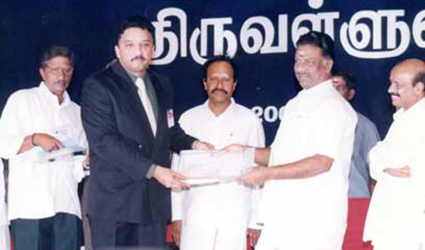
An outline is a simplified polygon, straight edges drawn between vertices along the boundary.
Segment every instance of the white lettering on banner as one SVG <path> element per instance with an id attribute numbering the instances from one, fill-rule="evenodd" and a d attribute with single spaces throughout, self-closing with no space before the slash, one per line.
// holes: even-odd
<path id="1" fill-rule="evenodd" d="M 324 0 L 309 0 L 308 3 L 310 7 L 314 9 L 318 9 L 322 7 L 324 2 Z"/>
<path id="2" fill-rule="evenodd" d="M 232 23 L 232 18 L 211 18 L 207 19 L 201 19 L 201 29 L 196 28 L 190 39 L 190 49 L 192 57 L 197 63 L 201 64 L 205 63 L 206 59 L 202 57 L 207 56 L 208 42 L 208 27 L 211 26 L 213 27 L 214 49 L 214 55 L 222 54 L 226 54 L 232 57 L 236 54 L 237 46 L 236 36 L 230 31 L 224 29 L 224 26 Z M 197 43 L 200 38 L 200 42 L 201 52 L 199 53 L 197 49 Z M 224 41 L 227 45 L 227 51 L 224 51 Z"/>
<path id="3" fill-rule="evenodd" d="M 271 21 L 267 18 L 262 16 L 252 17 L 246 20 L 242 26 L 240 34 L 241 45 L 245 52 L 249 54 L 253 54 L 259 52 L 259 50 L 262 54 L 273 53 L 282 53 L 287 52 L 287 15 L 279 15 L 278 24 L 278 31 L 280 31 L 278 37 L 278 46 L 272 46 L 275 34 L 275 30 L 273 25 Z M 260 25 L 264 30 L 264 40 L 262 34 L 259 28 L 251 27 L 255 25 Z M 249 40 L 252 39 L 252 44 L 250 47 Z"/>
<path id="4" fill-rule="evenodd" d="M 280 107 L 279 109 L 275 106 L 268 106 L 264 108 L 260 106 L 255 106 L 250 109 L 257 115 L 261 122 L 266 121 L 264 122 L 272 123 L 278 121 L 278 119 L 281 120 L 284 114 L 284 106 Z"/>
<path id="5" fill-rule="evenodd" d="M 178 49 L 179 41 L 180 40 L 180 53 L 181 57 L 187 57 L 187 18 L 186 14 L 183 10 L 176 8 L 167 8 L 160 11 L 157 15 L 158 21 L 152 23 L 155 27 L 155 38 L 156 38 L 154 58 L 156 58 L 153 62 L 153 64 L 162 65 L 168 64 L 175 60 L 178 53 Z M 171 21 L 166 21 L 165 19 L 172 16 L 177 17 L 180 23 L 180 38 L 178 39 L 177 35 L 170 31 L 165 31 L 165 28 L 171 28 Z M 164 40 L 168 41 L 169 48 L 168 52 L 165 56 L 161 58 L 164 52 Z"/>
<path id="6" fill-rule="evenodd" d="M 232 24 L 232 18 L 211 18 L 207 19 L 201 19 L 201 56 L 207 56 L 207 45 L 208 37 L 207 39 L 208 30 L 208 26 L 213 26 L 213 33 L 214 55 L 222 54 L 226 54 L 232 57 L 236 54 L 237 46 L 237 42 L 235 34 L 232 31 L 223 29 L 225 25 Z M 226 41 L 228 47 L 227 52 L 224 51 L 224 41 Z"/>
<path id="7" fill-rule="evenodd" d="M 201 18 L 199 27 L 195 27 L 190 35 L 187 26 L 187 15 L 184 10 L 177 8 L 164 8 L 157 13 L 157 21 L 152 23 L 156 26 L 156 44 L 153 64 L 160 65 L 165 65 L 173 62 L 177 56 L 185 57 L 189 54 L 196 63 L 203 64 L 209 55 L 227 54 L 234 57 L 239 48 L 248 54 L 269 54 L 288 53 L 288 39 L 295 45 L 300 36 L 312 30 L 324 32 L 338 41 L 338 35 L 343 49 L 349 54 L 354 57 L 366 59 L 389 58 L 399 56 L 406 51 L 411 41 L 410 36 L 411 32 L 415 44 L 421 48 L 425 48 L 425 40 L 423 35 L 425 31 L 425 9 L 415 15 L 411 29 L 408 23 L 402 20 L 405 16 L 405 10 L 361 10 L 353 14 L 348 22 L 343 22 L 339 32 L 335 32 L 336 23 L 340 18 L 340 12 L 303 13 L 294 17 L 292 24 L 288 24 L 288 14 L 279 14 L 276 25 L 270 17 L 260 16 L 248 17 L 241 25 L 238 38 L 234 26 L 232 17 Z M 309 1 L 309 7 L 316 9 L 323 5 L 323 0 Z M 287 37 L 291 31 L 291 38 Z"/>
<path id="8" fill-rule="evenodd" d="M 410 40 L 410 31 L 408 25 L 402 21 L 397 21 L 398 17 L 404 17 L 405 11 L 403 10 L 381 10 L 376 12 L 372 11 L 360 11 L 353 15 L 349 23 L 343 23 L 340 32 L 341 43 L 345 50 L 351 55 L 360 58 L 370 59 L 395 57 L 400 55 L 407 50 Z M 387 20 L 387 36 L 386 38 L 388 51 L 382 51 L 382 22 L 385 17 Z M 372 32 L 368 25 L 364 23 L 358 23 L 363 19 L 372 21 Z M 374 51 L 361 51 L 371 44 L 370 43 L 372 39 L 372 47 Z M 400 42 L 398 46 L 396 44 L 397 34 L 400 34 Z"/>
<path id="9" fill-rule="evenodd" d="M 425 30 L 425 10 L 424 10 L 420 12 L 416 15 L 416 16 L 413 23 L 413 37 L 416 44 L 421 48 L 425 48 L 425 41 L 422 37 L 422 35 Z"/>
<path id="10" fill-rule="evenodd" d="M 292 41 L 294 45 L 295 45 L 299 38 L 301 36 L 309 32 L 310 29 L 306 27 L 300 27 L 303 22 L 307 22 L 311 23 L 311 30 L 317 31 L 322 31 L 329 35 L 334 40 L 334 20 L 339 18 L 339 12 L 327 12 L 329 13 L 309 14 L 302 14 L 297 16 L 294 20 L 292 24 Z M 322 29 L 322 20 L 324 23 L 324 29 Z"/>

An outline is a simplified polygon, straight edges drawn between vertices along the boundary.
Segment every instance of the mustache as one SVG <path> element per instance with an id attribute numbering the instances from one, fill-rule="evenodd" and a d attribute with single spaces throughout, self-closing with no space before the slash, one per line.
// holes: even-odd
<path id="1" fill-rule="evenodd" d="M 65 85 L 67 82 L 68 81 L 62 80 L 58 80 L 60 81 L 56 81 L 55 84 Z"/>
<path id="2" fill-rule="evenodd" d="M 144 61 L 147 59 L 141 55 L 137 56 L 136 56 L 131 59 L 131 62 L 135 60 L 140 60 Z"/>
<path id="3" fill-rule="evenodd" d="M 210 92 L 213 94 L 218 91 L 220 91 L 227 95 L 228 95 L 228 92 L 226 90 L 220 89 L 214 88 L 216 89 L 214 89 Z"/>

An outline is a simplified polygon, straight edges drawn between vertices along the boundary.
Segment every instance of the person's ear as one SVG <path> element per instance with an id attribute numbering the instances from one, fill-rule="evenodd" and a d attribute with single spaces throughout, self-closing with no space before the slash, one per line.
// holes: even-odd
<path id="1" fill-rule="evenodd" d="M 417 82 L 414 87 L 415 92 L 420 96 L 424 96 L 425 94 L 425 83 L 421 82 Z"/>
<path id="2" fill-rule="evenodd" d="M 325 61 L 325 65 L 324 65 L 326 69 L 327 74 L 328 73 L 331 73 L 333 65 L 333 63 L 334 63 L 332 59 L 328 58 L 326 58 Z"/>

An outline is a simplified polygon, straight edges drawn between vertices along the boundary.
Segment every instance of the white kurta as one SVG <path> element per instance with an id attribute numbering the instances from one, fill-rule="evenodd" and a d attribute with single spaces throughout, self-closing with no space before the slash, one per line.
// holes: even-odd
<path id="1" fill-rule="evenodd" d="M 80 117 L 80 107 L 70 100 L 69 96 L 65 92 L 63 104 L 59 105 L 57 97 L 50 92 L 43 82 L 37 87 L 18 91 L 10 96 L 3 111 L 0 121 L 0 156 L 9 160 L 9 180 L 8 215 L 10 220 L 19 218 L 26 219 L 39 219 L 53 216 L 59 212 L 73 214 L 81 218 L 80 206 L 77 191 L 77 185 L 83 176 L 82 160 L 76 160 L 69 156 L 62 159 L 46 163 L 38 163 L 38 155 L 42 151 L 41 147 L 35 147 L 23 153 L 17 154 L 25 137 L 34 133 L 46 133 L 62 141 L 71 141 L 80 146 L 86 148 L 87 143 Z"/>
<path id="2" fill-rule="evenodd" d="M 196 187 L 184 192 L 172 192 L 173 221 L 183 219 L 183 229 L 180 250 L 205 250 L 209 249 L 224 250 L 246 250 L 246 227 L 257 228 L 257 208 L 259 196 L 259 190 L 253 190 L 233 181 L 233 183 Z M 208 106 L 208 101 L 203 104 L 189 110 L 182 115 L 179 122 L 185 132 L 201 140 L 212 144 L 216 149 L 220 149 L 231 144 L 238 144 L 263 147 L 265 141 L 263 128 L 259 120 L 252 111 L 232 101 L 231 105 L 219 116 L 214 115 Z"/>
<path id="3" fill-rule="evenodd" d="M 2 160 L 0 158 L 0 249 L 9 250 L 10 248 L 9 224 L 8 220 L 7 219 L 7 207 L 5 201 L 5 187 L 3 171 L 4 171 L 3 164 Z"/>
<path id="4" fill-rule="evenodd" d="M 285 112 L 275 139 L 271 147 L 270 166 L 291 163 L 318 154 L 324 155 L 334 159 L 333 165 L 329 171 L 313 177 L 303 179 L 281 180 L 273 180 L 266 182 L 263 192 L 263 201 L 260 208 L 260 219 L 265 222 L 263 231 L 256 249 L 261 250 L 334 250 L 341 249 L 346 226 L 348 180 L 357 116 L 355 112 L 333 87 L 331 81 L 329 80 L 307 90 L 303 90 L 285 106 Z"/>
<path id="5" fill-rule="evenodd" d="M 376 145 L 369 153 L 371 175 L 377 182 L 371 201 L 366 220 L 364 235 L 364 241 L 372 240 L 372 244 L 378 249 L 392 249 L 417 250 L 425 238 L 425 140 L 425 97 L 406 111 L 401 109 L 395 113 L 393 122 L 384 140 Z M 408 165 L 411 170 L 411 178 L 394 177 L 382 171 L 386 168 L 401 168 Z"/>

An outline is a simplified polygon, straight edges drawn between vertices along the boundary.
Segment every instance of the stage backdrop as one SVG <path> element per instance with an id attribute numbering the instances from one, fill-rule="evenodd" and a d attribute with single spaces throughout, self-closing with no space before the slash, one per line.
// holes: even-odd
<path id="1" fill-rule="evenodd" d="M 358 83 L 357 95 L 354 104 L 355 109 L 364 114 L 376 123 L 381 135 L 385 134 L 392 120 L 393 110 L 387 93 L 389 73 L 392 66 L 405 58 L 414 57 L 425 59 L 425 1 L 387 0 L 375 1 L 309 0 L 280 0 L 214 1 L 174 0 L 170 1 L 154 0 L 78 1 L 0 0 L 0 27 L 0 109 L 4 105 L 9 95 L 19 89 L 39 85 L 40 77 L 38 71 L 39 59 L 44 48 L 54 44 L 69 46 L 76 54 L 76 64 L 73 82 L 69 89 L 72 98 L 79 103 L 82 81 L 91 74 L 101 69 L 115 57 L 113 47 L 116 43 L 115 27 L 122 19 L 135 14 L 143 15 L 154 22 L 156 29 L 156 52 L 155 69 L 171 78 L 175 86 L 175 106 L 177 115 L 188 109 L 205 101 L 206 97 L 201 80 L 201 64 L 211 56 L 224 53 L 234 56 L 240 72 L 235 101 L 253 109 L 263 123 L 266 130 L 268 145 L 272 141 L 279 123 L 279 115 L 286 102 L 300 90 L 293 73 L 294 45 L 300 35 L 310 30 L 324 31 L 336 40 L 336 68 L 350 71 L 356 76 Z"/>

